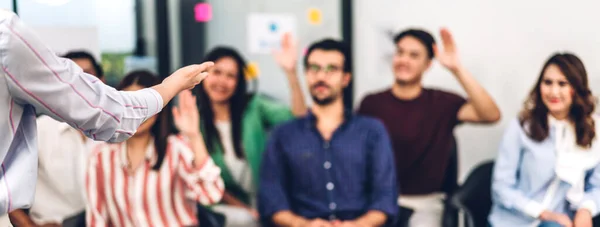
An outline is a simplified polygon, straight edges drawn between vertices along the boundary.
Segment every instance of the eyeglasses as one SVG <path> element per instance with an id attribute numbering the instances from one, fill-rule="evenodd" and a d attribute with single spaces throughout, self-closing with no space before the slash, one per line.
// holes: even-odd
<path id="1" fill-rule="evenodd" d="M 343 69 L 342 68 L 341 66 L 331 65 L 323 66 L 315 64 L 309 64 L 307 68 L 307 70 L 308 74 L 315 75 L 322 71 L 327 75 L 331 75 L 330 74 L 339 72 Z"/>

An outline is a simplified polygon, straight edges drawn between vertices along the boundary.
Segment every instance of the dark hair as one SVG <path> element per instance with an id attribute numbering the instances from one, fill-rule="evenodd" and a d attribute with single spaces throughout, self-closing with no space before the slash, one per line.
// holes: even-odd
<path id="1" fill-rule="evenodd" d="M 62 57 L 67 58 L 68 58 L 72 60 L 75 59 L 85 59 L 89 60 L 92 64 L 96 72 L 99 79 L 103 78 L 104 74 L 103 70 L 101 66 L 96 60 L 93 56 L 93 55 L 88 52 L 84 51 L 72 51 L 70 52 L 69 52 Z"/>
<path id="2" fill-rule="evenodd" d="M 397 43 L 396 44 L 402 39 L 408 36 L 415 38 L 421 42 L 426 48 L 429 59 L 433 59 L 434 57 L 433 46 L 435 44 L 435 40 L 434 38 L 430 33 L 423 30 L 417 29 L 410 29 L 403 31 L 398 34 L 394 37 L 394 43 Z"/>
<path id="3" fill-rule="evenodd" d="M 304 66 L 308 68 L 308 58 L 313 51 L 316 50 L 335 51 L 339 51 L 344 57 L 344 64 L 343 68 L 344 72 L 348 73 L 352 71 L 352 61 L 350 51 L 348 44 L 344 42 L 331 39 L 325 39 L 314 43 L 310 45 L 304 57 Z"/>
<path id="4" fill-rule="evenodd" d="M 574 89 L 573 102 L 569 114 L 570 119 L 574 122 L 577 140 L 577 144 L 584 147 L 590 147 L 595 134 L 595 128 L 592 116 L 595 106 L 595 100 L 588 86 L 588 79 L 586 70 L 581 60 L 576 56 L 570 53 L 561 54 L 557 53 L 547 60 L 543 67 L 535 86 L 530 93 L 529 97 L 525 103 L 525 107 L 520 116 L 520 122 L 523 127 L 526 124 L 528 128 L 527 132 L 529 137 L 536 141 L 542 141 L 549 135 L 548 110 L 542 100 L 540 88 L 545 70 L 551 65 L 556 65 L 565 76 L 570 85 Z"/>
<path id="5" fill-rule="evenodd" d="M 244 153 L 241 144 L 242 140 L 241 136 L 242 128 L 242 118 L 249 100 L 255 94 L 247 92 L 248 84 L 245 77 L 246 62 L 236 50 L 228 47 L 216 47 L 205 56 L 204 61 L 210 61 L 215 62 L 223 58 L 231 58 L 236 62 L 238 72 L 236 77 L 237 81 L 235 90 L 229 101 L 230 105 L 231 122 L 232 140 L 234 152 L 238 158 L 244 158 Z M 201 124 L 204 128 L 204 135 L 206 139 L 206 145 L 209 152 L 211 153 L 215 151 L 214 146 L 215 142 L 222 147 L 220 136 L 214 124 L 215 116 L 212 108 L 210 99 L 206 93 L 202 83 L 194 89 L 197 97 L 201 119 Z"/>
<path id="6" fill-rule="evenodd" d="M 172 121 L 171 111 L 170 110 L 171 104 L 169 103 L 161 112 L 157 114 L 156 122 L 155 122 L 150 131 L 154 138 L 154 142 L 155 150 L 157 154 L 157 158 L 156 162 L 152 168 L 154 170 L 159 170 L 165 157 L 168 144 L 168 139 L 169 135 L 178 133 Z M 161 83 L 161 79 L 159 77 L 148 71 L 133 71 L 128 74 L 120 83 L 117 87 L 118 90 L 122 90 L 132 85 L 137 85 L 148 88 Z"/>

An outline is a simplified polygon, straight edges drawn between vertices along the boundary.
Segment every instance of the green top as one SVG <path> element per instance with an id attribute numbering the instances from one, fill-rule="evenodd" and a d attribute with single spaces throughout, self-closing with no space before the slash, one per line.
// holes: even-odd
<path id="1" fill-rule="evenodd" d="M 249 102 L 242 119 L 242 130 L 241 128 L 242 146 L 246 160 L 249 164 L 254 185 L 258 185 L 260 164 L 265 147 L 269 129 L 280 123 L 293 119 L 294 117 L 289 107 L 273 101 L 259 95 L 255 95 Z M 227 191 L 246 204 L 250 204 L 250 199 L 248 193 L 243 190 L 234 180 L 225 164 L 223 150 L 218 141 L 213 141 L 213 150 L 210 155 L 214 161 L 221 169 L 221 176 L 224 180 Z"/>

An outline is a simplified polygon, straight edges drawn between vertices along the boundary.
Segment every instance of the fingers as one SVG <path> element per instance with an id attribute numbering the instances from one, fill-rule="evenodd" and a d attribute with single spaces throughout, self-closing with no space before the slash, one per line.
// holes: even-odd
<path id="1" fill-rule="evenodd" d="M 199 65 L 198 66 L 198 71 L 203 72 L 209 70 L 213 65 L 214 67 L 214 62 L 208 61 L 206 62 L 204 62 Z"/>

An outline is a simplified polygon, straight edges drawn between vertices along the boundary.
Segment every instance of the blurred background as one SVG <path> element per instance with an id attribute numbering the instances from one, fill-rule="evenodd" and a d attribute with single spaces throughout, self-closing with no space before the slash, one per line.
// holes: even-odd
<path id="1" fill-rule="evenodd" d="M 268 51 L 260 50 L 260 43 L 270 37 L 257 37 L 260 29 L 270 30 L 277 38 L 282 31 L 291 31 L 298 40 L 301 47 L 321 38 L 330 37 L 344 39 L 352 44 L 354 60 L 352 94 L 345 96 L 355 105 L 367 94 L 390 86 L 393 81 L 391 62 L 394 51 L 393 34 L 410 27 L 424 28 L 434 34 L 439 42 L 439 28 L 447 27 L 454 33 L 463 63 L 491 94 L 502 111 L 503 120 L 492 127 L 462 126 L 457 129 L 460 179 L 464 179 L 471 168 L 482 161 L 494 159 L 501 135 L 506 125 L 516 115 L 547 57 L 555 51 L 572 51 L 579 55 L 587 66 L 593 92 L 600 92 L 600 31 L 598 27 L 600 2 L 593 0 L 575 0 L 567 2 L 558 0 L 537 0 L 523 1 L 515 0 L 493 1 L 462 0 L 458 1 L 432 0 L 411 1 L 397 0 L 202 0 L 0 0 L 0 7 L 16 11 L 23 20 L 34 27 L 45 41 L 60 54 L 73 49 L 86 49 L 102 60 L 108 84 L 115 85 L 127 72 L 140 68 L 149 69 L 163 76 L 184 65 L 200 62 L 206 50 L 221 45 L 236 47 L 251 63 L 257 64 L 259 73 L 258 90 L 283 102 L 289 102 L 289 93 L 285 76 Z M 424 79 L 426 85 L 466 94 L 451 74 L 436 63 Z"/>

